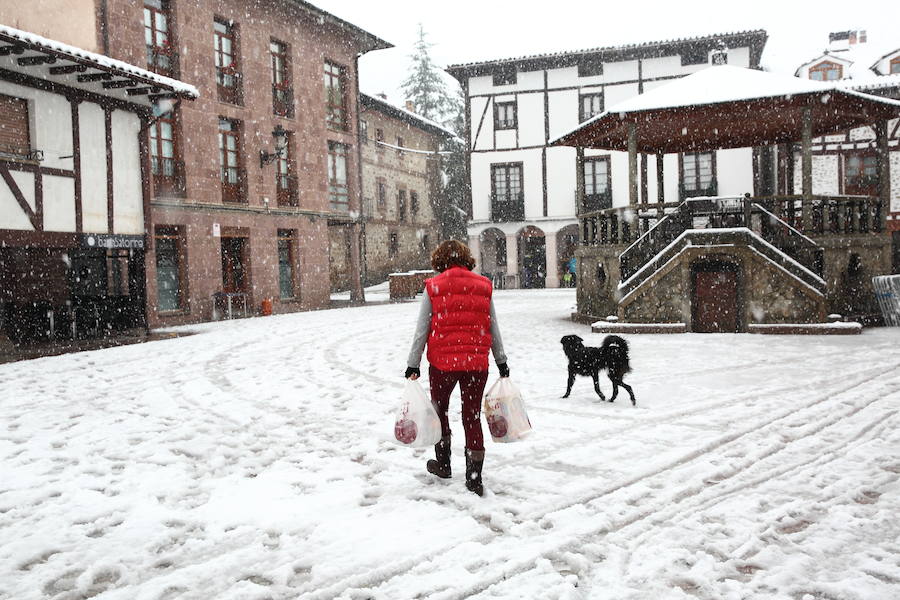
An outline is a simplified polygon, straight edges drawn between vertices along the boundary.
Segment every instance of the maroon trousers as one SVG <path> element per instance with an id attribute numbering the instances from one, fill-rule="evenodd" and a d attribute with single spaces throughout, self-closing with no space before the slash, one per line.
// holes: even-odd
<path id="1" fill-rule="evenodd" d="M 430 387 L 432 400 L 438 411 L 442 428 L 442 437 L 450 437 L 451 433 L 448 417 L 449 399 L 454 388 L 459 382 L 461 392 L 462 404 L 462 420 L 465 433 L 466 449 L 474 451 L 484 451 L 483 433 L 480 420 L 481 402 L 489 371 L 442 371 L 430 365 L 429 369 Z"/>

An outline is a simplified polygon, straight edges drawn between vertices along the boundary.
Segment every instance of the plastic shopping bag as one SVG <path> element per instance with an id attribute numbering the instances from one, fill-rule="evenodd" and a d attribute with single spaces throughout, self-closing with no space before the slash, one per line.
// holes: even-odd
<path id="1" fill-rule="evenodd" d="M 526 412 L 521 393 L 507 376 L 498 380 L 488 391 L 484 399 L 484 412 L 493 441 L 502 443 L 518 441 L 531 432 L 532 428 Z"/>
<path id="2" fill-rule="evenodd" d="M 426 447 L 435 445 L 441 438 L 442 431 L 440 421 L 432 402 L 418 382 L 414 380 L 407 379 L 402 400 L 396 413 L 394 428 L 394 437 L 397 442 L 403 445 L 413 447 Z"/>

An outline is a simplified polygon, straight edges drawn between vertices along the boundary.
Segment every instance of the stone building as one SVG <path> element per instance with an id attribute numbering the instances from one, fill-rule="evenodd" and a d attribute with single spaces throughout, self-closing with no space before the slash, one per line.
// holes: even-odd
<path id="1" fill-rule="evenodd" d="M 388 273 L 430 268 L 430 253 L 440 241 L 441 230 L 438 221 L 441 202 L 441 149 L 455 137 L 451 131 L 406 109 L 400 108 L 379 97 L 360 94 L 360 134 L 362 162 L 363 218 L 365 228 L 364 245 L 364 280 L 369 284 L 386 281 Z M 332 237 L 332 283 L 346 281 L 346 256 L 340 256 L 344 240 Z"/>

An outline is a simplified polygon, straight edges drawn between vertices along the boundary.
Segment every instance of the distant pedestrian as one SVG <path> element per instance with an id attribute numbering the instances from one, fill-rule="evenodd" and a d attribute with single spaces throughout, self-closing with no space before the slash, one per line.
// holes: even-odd
<path id="1" fill-rule="evenodd" d="M 577 260 L 574 256 L 570 258 L 567 264 L 567 273 L 569 276 L 568 280 L 572 288 L 577 285 Z"/>
<path id="2" fill-rule="evenodd" d="M 482 396 L 488 376 L 488 350 L 492 352 L 501 377 L 509 377 L 509 372 L 492 299 L 492 286 L 490 280 L 471 271 L 475 263 L 467 246 L 453 239 L 440 244 L 432 254 L 432 267 L 440 274 L 427 280 L 413 342 L 407 362 L 406 378 L 417 379 L 420 375 L 419 365 L 426 344 L 432 400 L 441 420 L 442 438 L 435 446 L 435 460 L 428 460 L 426 467 L 429 472 L 441 478 L 451 478 L 451 433 L 448 417 L 449 400 L 454 387 L 459 383 L 462 400 L 462 420 L 465 434 L 466 488 L 479 495 L 483 495 L 482 472 L 484 457 L 484 445 L 480 417 Z"/>

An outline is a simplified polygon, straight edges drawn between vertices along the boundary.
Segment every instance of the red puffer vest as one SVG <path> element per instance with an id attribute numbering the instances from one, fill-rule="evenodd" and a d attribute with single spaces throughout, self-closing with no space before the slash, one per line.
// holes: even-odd
<path id="1" fill-rule="evenodd" d="M 432 305 L 431 328 L 427 345 L 427 359 L 431 366 L 443 371 L 484 371 L 488 369 L 488 354 L 492 344 L 490 313 L 492 286 L 489 280 L 462 267 L 452 267 L 441 274 L 426 281 L 426 289 Z"/>

